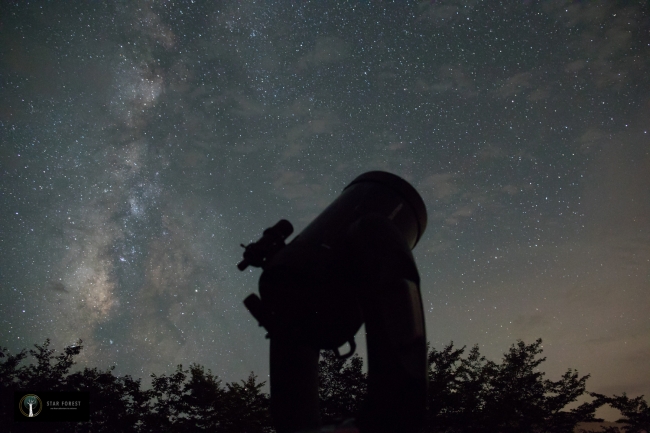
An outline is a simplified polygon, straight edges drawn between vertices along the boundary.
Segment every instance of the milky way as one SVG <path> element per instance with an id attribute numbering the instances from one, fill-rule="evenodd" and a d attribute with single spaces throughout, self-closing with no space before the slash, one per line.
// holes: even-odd
<path id="1" fill-rule="evenodd" d="M 259 270 L 236 271 L 242 248 L 281 218 L 289 219 L 299 233 L 357 174 L 384 169 L 404 177 L 418 189 L 429 210 L 428 230 L 414 252 L 420 269 L 429 341 L 438 348 L 451 340 L 461 345 L 478 343 L 488 358 L 497 359 L 514 341 L 543 338 L 548 377 L 556 377 L 569 367 L 591 374 L 589 390 L 608 393 L 649 394 L 650 282 L 650 158 L 648 152 L 650 21 L 647 3 L 577 2 L 513 2 L 508 7 L 487 2 L 426 1 L 406 6 L 400 2 L 236 3 L 139 1 L 79 5 L 57 2 L 3 2 L 1 14 L 1 208 L 0 343 L 16 350 L 51 338 L 56 348 L 84 339 L 80 366 L 117 367 L 117 372 L 143 377 L 197 361 L 227 380 L 239 380 L 252 370 L 266 379 L 268 343 L 241 301 L 256 288 Z"/>

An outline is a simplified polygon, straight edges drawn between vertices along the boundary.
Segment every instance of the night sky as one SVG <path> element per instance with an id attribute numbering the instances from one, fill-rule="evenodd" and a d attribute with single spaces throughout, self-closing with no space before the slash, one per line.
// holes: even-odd
<path id="1" fill-rule="evenodd" d="M 489 359 L 497 360 L 517 340 L 543 338 L 546 376 L 554 380 L 569 367 L 591 374 L 589 391 L 650 395 L 650 36 L 650 7 L 647 1 L 449 1 L 393 2 L 213 1 L 29 2 L 21 0 L 0 5 L 0 344 L 16 351 L 51 338 L 57 350 L 83 339 L 79 365 L 104 368 L 117 364 L 116 373 L 146 378 L 197 361 L 226 381 L 244 379 L 251 370 L 268 380 L 268 341 L 241 301 L 256 290 L 260 269 L 237 270 L 242 248 L 283 217 L 293 222 L 297 234 L 359 174 L 372 170 L 387 170 L 408 180 L 422 195 L 430 215 L 427 230 L 414 252 L 420 270 L 428 338 L 437 349 L 452 340 L 459 346 L 477 344 Z"/>

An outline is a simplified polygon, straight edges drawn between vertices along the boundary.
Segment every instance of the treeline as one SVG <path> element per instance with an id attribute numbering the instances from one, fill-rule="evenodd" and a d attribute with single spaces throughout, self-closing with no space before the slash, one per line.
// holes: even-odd
<path id="1" fill-rule="evenodd" d="M 13 354 L 0 347 L 0 390 L 2 394 L 0 417 L 3 431 L 24 433 L 35 432 L 180 432 L 253 433 L 273 432 L 268 395 L 262 391 L 263 385 L 252 372 L 246 380 L 225 384 L 202 366 L 195 364 L 186 369 L 179 365 L 172 374 L 152 375 L 152 388 L 142 389 L 141 380 L 126 376 L 115 376 L 112 369 L 85 368 L 82 372 L 69 373 L 75 358 L 82 349 L 81 342 L 56 355 L 47 339 L 44 344 Z M 608 428 L 607 432 L 650 432 L 650 409 L 643 397 L 607 396 L 585 391 L 588 377 L 570 369 L 557 381 L 546 379 L 539 368 L 546 358 L 541 357 L 541 339 L 529 345 L 519 342 L 511 347 L 500 364 L 484 359 L 477 346 L 469 350 L 457 348 L 451 343 L 441 350 L 430 348 L 428 356 L 429 374 L 429 408 L 424 432 L 449 433 L 497 433 L 534 432 L 573 433 L 579 422 L 596 421 L 595 412 L 601 405 L 610 405 L 622 412 L 621 426 Z M 319 367 L 321 407 L 324 424 L 333 424 L 354 416 L 362 406 L 367 390 L 367 378 L 363 371 L 363 360 L 356 355 L 346 360 L 337 359 L 331 352 L 323 352 Z M 85 423 L 13 423 L 13 392 L 17 389 L 90 392 L 91 420 Z M 591 400 L 568 410 L 567 406 L 584 396 Z M 29 354 L 36 362 L 22 365 Z"/>

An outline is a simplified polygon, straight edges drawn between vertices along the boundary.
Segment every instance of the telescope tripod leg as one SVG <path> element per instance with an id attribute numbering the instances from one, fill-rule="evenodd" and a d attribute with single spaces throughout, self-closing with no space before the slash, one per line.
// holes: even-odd
<path id="1" fill-rule="evenodd" d="M 376 215 L 369 215 L 358 220 L 351 229 L 352 248 L 360 280 L 361 302 L 365 322 L 368 357 L 368 397 L 358 421 L 361 432 L 417 432 L 422 426 L 426 412 L 427 378 L 427 352 L 424 320 L 419 285 L 419 275 L 410 249 L 399 232 L 387 217 Z"/>
<path id="2" fill-rule="evenodd" d="M 319 406 L 318 385 L 318 368 L 319 350 L 311 347 L 297 344 L 286 339 L 271 336 L 270 340 L 271 410 L 275 427 L 278 433 L 291 433 L 303 430 L 319 429 L 321 425 Z"/>
<path id="3" fill-rule="evenodd" d="M 377 433 L 386 432 L 417 432 L 423 423 L 426 412 L 427 375 L 426 362 L 426 341 L 414 328 L 408 317 L 400 314 L 404 310 L 398 306 L 410 303 L 408 292 L 415 286 L 411 280 L 393 280 L 383 289 L 394 290 L 393 296 L 381 296 L 374 305 L 364 304 L 364 310 L 368 359 L 368 397 L 358 423 L 361 431 Z M 411 337 L 407 336 L 410 331 Z"/>

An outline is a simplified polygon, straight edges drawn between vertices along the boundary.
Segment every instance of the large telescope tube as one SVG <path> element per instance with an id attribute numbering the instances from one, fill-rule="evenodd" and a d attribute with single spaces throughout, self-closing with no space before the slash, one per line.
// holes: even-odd
<path id="1" fill-rule="evenodd" d="M 425 415 L 427 377 L 426 340 L 418 273 L 411 251 L 425 231 L 427 221 L 426 208 L 420 196 L 409 183 L 397 176 L 386 172 L 375 171 L 363 174 L 352 181 L 335 201 L 285 247 L 283 241 L 291 233 L 285 220 L 266 230 L 261 240 L 246 247 L 245 260 L 239 265 L 242 270 L 249 264 L 264 268 L 259 282 L 260 298 L 253 294 L 245 300 L 246 306 L 267 331 L 270 339 L 271 406 L 277 433 L 291 433 L 320 427 L 317 366 L 320 349 L 336 350 L 347 341 L 354 351 L 354 336 L 364 322 L 367 335 L 369 389 L 364 408 L 356 420 L 361 432 L 418 431 Z"/>

